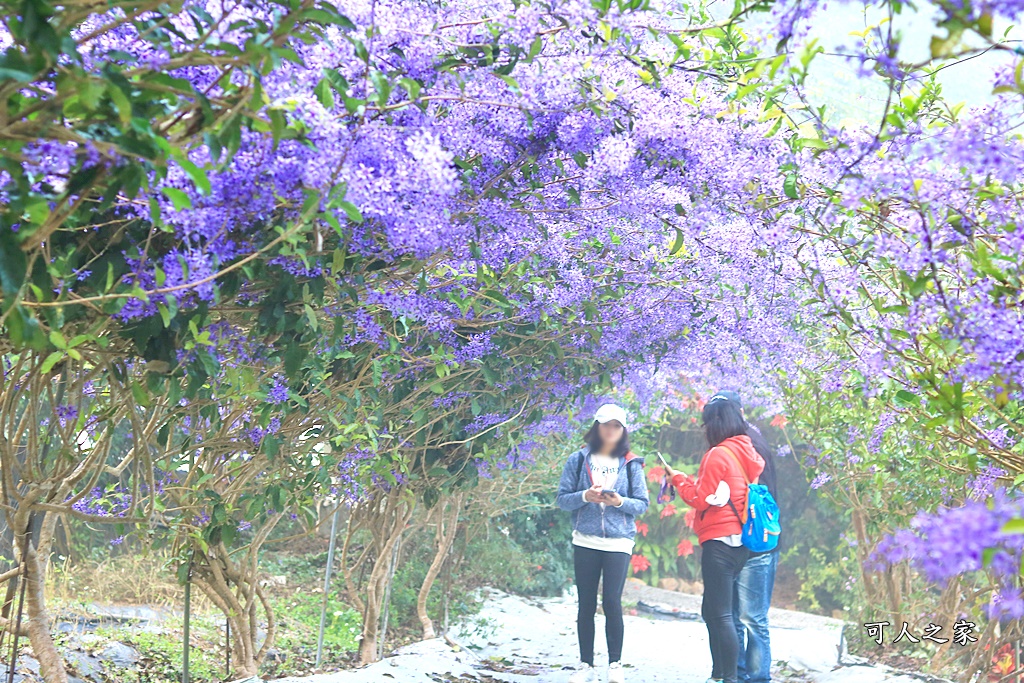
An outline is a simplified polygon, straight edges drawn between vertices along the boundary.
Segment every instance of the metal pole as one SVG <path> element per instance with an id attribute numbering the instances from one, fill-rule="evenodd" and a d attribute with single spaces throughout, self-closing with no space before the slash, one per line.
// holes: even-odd
<path id="1" fill-rule="evenodd" d="M 190 623 L 191 601 L 191 577 L 193 568 L 195 551 L 194 546 L 190 552 L 190 557 L 186 575 L 184 599 L 183 649 L 182 656 L 182 683 L 190 683 L 189 659 L 190 657 Z M 195 451 L 190 449 L 189 458 L 189 474 L 195 471 Z"/>
<path id="2" fill-rule="evenodd" d="M 25 564 L 20 580 L 21 581 L 19 601 L 15 629 L 12 639 L 12 648 L 9 666 L 8 677 L 8 683 L 14 683 L 14 679 L 18 649 L 18 644 L 19 634 L 22 622 L 22 618 L 26 586 L 27 582 L 25 573 L 27 570 L 27 564 Z"/>
<path id="3" fill-rule="evenodd" d="M 184 606 L 183 642 L 182 665 L 182 683 L 189 683 L 190 679 L 189 665 L 190 645 L 190 619 L 191 597 L 191 578 L 194 555 L 194 549 L 189 562 L 185 585 Z"/>
<path id="4" fill-rule="evenodd" d="M 27 556 L 30 551 L 33 518 L 34 514 L 30 513 L 22 547 L 22 561 L 19 579 L 21 585 L 19 586 L 20 592 L 15 627 L 12 637 L 12 649 L 8 667 L 8 683 L 14 683 L 19 637 L 22 621 L 24 602 L 28 576 L 28 561 Z"/>
<path id="5" fill-rule="evenodd" d="M 319 669 L 321 665 L 326 618 L 326 613 L 328 605 L 330 590 L 330 583 L 333 566 L 336 543 L 336 535 L 341 506 L 339 504 L 333 513 L 329 543 L 327 563 L 325 574 L 322 605 L 315 662 L 315 668 Z"/>
<path id="6" fill-rule="evenodd" d="M 5 623 L 9 621 L 11 610 L 14 604 L 17 591 L 20 586 L 20 572 L 21 568 L 19 566 L 19 574 L 8 584 L 3 605 L 0 609 L 0 617 L 2 617 Z M 0 633 L 0 651 L 2 651 L 8 629 L 4 628 Z"/>
<path id="7" fill-rule="evenodd" d="M 225 653 L 225 665 L 226 679 L 230 678 L 231 669 L 230 668 L 231 662 L 230 639 L 230 621 L 229 617 L 226 617 L 225 626 L 226 624 Z"/>

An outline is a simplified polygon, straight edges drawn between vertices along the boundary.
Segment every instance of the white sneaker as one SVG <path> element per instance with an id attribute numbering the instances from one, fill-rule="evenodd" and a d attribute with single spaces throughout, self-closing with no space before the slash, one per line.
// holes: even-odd
<path id="1" fill-rule="evenodd" d="M 620 662 L 609 663 L 608 672 L 607 683 L 625 683 L 624 671 Z"/>
<path id="2" fill-rule="evenodd" d="M 577 667 L 576 671 L 569 677 L 569 683 L 596 683 L 596 678 L 594 670 L 591 665 L 581 662 Z"/>

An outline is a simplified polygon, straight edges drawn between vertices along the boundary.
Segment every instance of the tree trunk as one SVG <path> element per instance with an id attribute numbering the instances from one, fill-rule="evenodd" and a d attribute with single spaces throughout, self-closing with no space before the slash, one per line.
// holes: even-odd
<path id="1" fill-rule="evenodd" d="M 443 502 L 437 507 L 436 552 L 432 562 L 428 569 L 418 594 L 417 605 L 417 615 L 421 624 L 424 639 L 431 639 L 436 638 L 436 632 L 427 610 L 427 603 L 431 589 L 445 562 L 458 531 L 458 520 L 463 497 L 460 493 L 456 493 L 449 499 L 447 511 Z"/>
<path id="2" fill-rule="evenodd" d="M 44 592 L 45 578 L 44 565 L 35 547 L 22 535 L 24 546 L 21 550 L 21 554 L 24 559 L 26 588 L 25 608 L 28 619 L 28 636 L 35 656 L 39 662 L 41 675 L 46 683 L 67 683 L 68 677 L 63 660 L 55 645 L 50 632 L 50 622 L 45 606 Z"/>
<path id="3" fill-rule="evenodd" d="M 867 569 L 870 549 L 874 547 L 868 540 L 863 511 L 858 507 L 854 506 L 852 512 L 852 520 L 857 542 L 858 565 L 866 598 L 868 604 L 876 604 L 878 590 L 876 586 L 875 575 Z"/>
<path id="4" fill-rule="evenodd" d="M 240 562 L 234 561 L 223 543 L 206 555 L 196 548 L 196 564 L 193 570 L 193 582 L 223 612 L 231 627 L 231 655 L 233 672 L 240 677 L 252 677 L 256 675 L 274 641 L 276 633 L 276 623 L 271 606 L 259 584 L 258 567 L 255 561 L 261 546 L 276 523 L 276 519 L 260 530 L 245 556 L 247 560 Z M 266 635 L 261 644 L 259 631 L 261 610 L 266 619 Z"/>
<path id="5" fill-rule="evenodd" d="M 392 558 L 395 546 L 404 531 L 413 510 L 413 503 L 402 490 L 390 492 L 380 500 L 364 507 L 364 511 L 371 516 L 369 527 L 374 537 L 375 557 L 366 588 L 366 594 L 362 633 L 359 652 L 361 664 L 369 664 L 378 660 L 378 637 L 384 596 L 391 577 Z"/>

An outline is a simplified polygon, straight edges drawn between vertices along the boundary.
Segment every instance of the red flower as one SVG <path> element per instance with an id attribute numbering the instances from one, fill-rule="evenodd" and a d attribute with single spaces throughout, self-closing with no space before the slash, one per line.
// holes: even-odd
<path id="1" fill-rule="evenodd" d="M 694 525 L 696 518 L 696 509 L 692 508 L 687 511 L 684 517 L 684 522 L 688 527 L 692 529 Z"/>
<path id="2" fill-rule="evenodd" d="M 651 565 L 650 561 L 645 556 L 638 554 L 636 554 L 631 556 L 630 564 L 634 573 L 638 573 L 649 569 Z"/>
<path id="3" fill-rule="evenodd" d="M 675 515 L 677 511 L 676 507 L 672 503 L 668 503 L 662 510 L 660 514 L 660 518 L 663 519 Z"/>
<path id="4" fill-rule="evenodd" d="M 1014 654 L 1012 644 L 1007 643 L 1002 646 L 993 659 L 993 665 L 992 670 L 988 677 L 989 681 L 997 681 L 1003 679 L 1014 670 Z"/>
<path id="5" fill-rule="evenodd" d="M 637 521 L 635 523 L 637 532 L 639 532 L 642 536 L 646 536 L 649 530 L 649 525 L 643 522 Z"/>
<path id="6" fill-rule="evenodd" d="M 788 420 L 785 416 L 781 414 L 777 414 L 772 420 L 770 424 L 773 427 L 780 428 L 784 428 L 788 424 Z"/>
<path id="7" fill-rule="evenodd" d="M 682 539 L 677 546 L 677 556 L 681 557 L 685 557 L 690 555 L 694 553 L 693 543 L 687 539 Z"/>
<path id="8" fill-rule="evenodd" d="M 653 466 L 648 472 L 647 477 L 649 481 L 653 483 L 661 480 L 661 479 L 666 473 L 663 467 L 659 466 Z"/>

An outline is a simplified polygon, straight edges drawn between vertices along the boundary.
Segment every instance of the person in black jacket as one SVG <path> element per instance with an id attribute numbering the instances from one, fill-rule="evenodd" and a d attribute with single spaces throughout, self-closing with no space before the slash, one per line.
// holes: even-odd
<path id="1" fill-rule="evenodd" d="M 737 671 L 738 683 L 769 683 L 771 679 L 771 660 L 768 612 L 773 591 L 778 560 L 778 546 L 774 550 L 761 553 L 752 553 L 739 575 L 734 594 L 734 623 L 739 641 L 739 655 Z M 756 426 L 747 422 L 747 431 L 756 451 L 765 460 L 765 466 L 758 482 L 766 486 L 774 499 L 778 501 L 774 454 L 767 442 Z M 736 391 L 723 390 L 714 395 L 734 402 L 742 409 L 741 397 Z"/>

